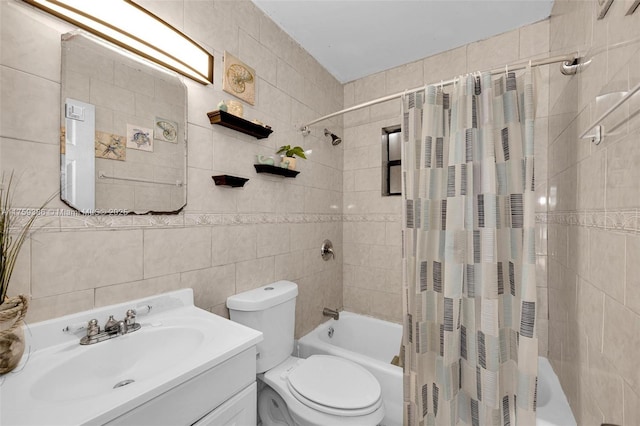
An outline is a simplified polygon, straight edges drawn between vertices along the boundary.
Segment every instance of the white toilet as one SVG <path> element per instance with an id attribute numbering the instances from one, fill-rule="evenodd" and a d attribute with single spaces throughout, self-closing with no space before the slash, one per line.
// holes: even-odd
<path id="1" fill-rule="evenodd" d="M 382 401 L 380 385 L 371 373 L 356 363 L 342 358 L 326 355 L 314 355 L 306 359 L 292 357 L 294 342 L 295 302 L 298 291 L 296 283 L 286 281 L 279 281 L 269 285 L 229 297 L 227 301 L 231 320 L 263 332 L 264 340 L 257 345 L 257 364 L 258 380 L 263 382 L 258 393 L 258 413 L 263 425 L 315 425 L 319 426 L 334 425 L 354 425 L 373 426 L 379 424 L 385 413 Z"/>

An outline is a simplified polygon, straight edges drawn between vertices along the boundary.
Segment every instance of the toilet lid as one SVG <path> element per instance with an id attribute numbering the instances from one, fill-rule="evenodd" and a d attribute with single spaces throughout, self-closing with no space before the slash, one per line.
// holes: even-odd
<path id="1" fill-rule="evenodd" d="M 312 355 L 290 372 L 287 378 L 289 387 L 296 398 L 306 405 L 324 412 L 332 412 L 336 410 L 351 410 L 371 412 L 380 407 L 381 395 L 381 388 L 375 377 L 368 371 L 359 365 L 349 360 L 333 356 L 323 355 Z"/>

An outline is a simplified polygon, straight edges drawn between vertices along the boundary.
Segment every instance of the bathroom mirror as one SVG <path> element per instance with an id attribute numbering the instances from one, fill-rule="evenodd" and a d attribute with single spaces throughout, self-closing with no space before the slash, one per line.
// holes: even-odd
<path id="1" fill-rule="evenodd" d="M 62 36 L 61 117 L 61 199 L 69 205 L 85 214 L 127 214 L 172 213 L 180 211 L 186 204 L 186 118 L 187 92 L 180 76 L 82 31 L 75 31 Z"/>

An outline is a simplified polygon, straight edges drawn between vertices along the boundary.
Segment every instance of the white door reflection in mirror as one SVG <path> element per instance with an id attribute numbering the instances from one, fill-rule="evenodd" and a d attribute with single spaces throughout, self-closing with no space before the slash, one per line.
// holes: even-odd
<path id="1" fill-rule="evenodd" d="M 62 180 L 61 197 L 83 212 L 91 212 L 95 210 L 95 174 L 94 147 L 92 142 L 95 132 L 95 106 L 68 97 L 65 101 L 65 122 L 64 143 L 61 163 L 62 167 Z"/>

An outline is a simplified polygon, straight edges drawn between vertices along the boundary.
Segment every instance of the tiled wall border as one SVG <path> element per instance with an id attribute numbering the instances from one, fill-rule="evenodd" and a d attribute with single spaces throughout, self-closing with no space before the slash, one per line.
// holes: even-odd
<path id="1" fill-rule="evenodd" d="M 550 212 L 546 215 L 545 222 L 541 223 L 571 226 L 576 226 L 601 229 L 605 230 L 616 231 L 621 233 L 636 234 L 640 232 L 640 222 L 638 219 L 639 209 L 621 209 L 619 210 L 598 210 L 578 211 L 556 212 Z"/>
<path id="2" fill-rule="evenodd" d="M 270 213 L 246 214 L 236 213 L 224 214 L 190 213 L 171 215 L 140 215 L 136 216 L 120 215 L 107 215 L 85 216 L 69 211 L 46 210 L 41 212 L 34 225 L 34 229 L 53 232 L 58 231 L 69 231 L 111 229 L 133 229 L 208 226 L 223 226 L 256 224 L 317 223 L 342 222 L 344 219 L 342 214 L 308 214 Z M 28 220 L 29 216 L 27 214 L 18 217 L 15 223 L 18 227 Z"/>
<path id="3" fill-rule="evenodd" d="M 401 218 L 401 215 L 395 214 L 343 214 L 342 217 L 343 222 L 400 222 Z"/>
<path id="4" fill-rule="evenodd" d="M 171 215 L 140 215 L 136 216 L 120 215 L 107 215 L 85 216 L 71 211 L 43 210 L 37 219 L 33 228 L 44 231 L 68 231 L 110 229 L 132 229 L 207 226 L 223 226 L 261 224 L 352 222 L 401 222 L 401 215 L 395 214 L 316 214 L 294 213 L 261 213 L 253 214 L 231 213 L 224 214 L 190 213 Z M 614 211 L 582 211 L 535 213 L 536 224 L 555 224 L 590 227 L 613 230 L 630 233 L 640 233 L 638 216 L 640 212 L 636 209 Z M 29 219 L 28 213 L 17 217 L 16 226 L 20 226 Z"/>
<path id="5" fill-rule="evenodd" d="M 45 210 L 39 212 L 39 216 L 35 222 L 34 229 L 53 232 L 58 231 L 67 231 L 111 229 L 136 229 L 204 226 L 223 226 L 261 224 L 284 224 L 344 222 L 400 222 L 401 216 L 396 214 L 316 214 L 294 213 L 266 213 L 250 214 L 232 213 L 226 214 L 188 213 L 172 215 L 140 215 L 136 216 L 120 215 L 105 215 L 85 216 L 71 211 Z M 28 220 L 31 211 L 25 211 L 24 215 L 18 216 L 15 223 L 18 227 Z"/>
<path id="6" fill-rule="evenodd" d="M 555 224 L 587 227 L 618 231 L 618 232 L 634 234 L 640 233 L 640 209 L 622 209 L 618 210 L 599 210 L 538 213 L 535 214 L 535 224 Z M 401 222 L 401 215 L 386 214 L 350 215 L 344 214 L 342 220 L 345 222 Z"/>

